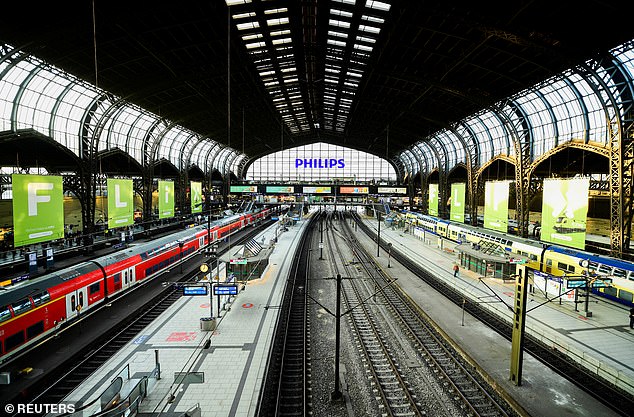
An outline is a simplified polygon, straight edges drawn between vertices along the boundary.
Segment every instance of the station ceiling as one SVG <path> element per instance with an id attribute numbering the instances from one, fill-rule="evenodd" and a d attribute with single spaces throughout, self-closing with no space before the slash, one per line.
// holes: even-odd
<path id="1" fill-rule="evenodd" d="M 251 159 L 288 147 L 319 142 L 327 142 L 390 157 L 417 141 L 481 109 L 634 38 L 631 8 L 626 1 L 501 1 L 467 2 L 408 0 L 253 0 L 243 5 L 244 0 L 170 1 L 142 1 L 94 0 L 94 30 L 92 2 L 14 2 L 0 16 L 0 39 L 171 121 L 246 153 Z"/>

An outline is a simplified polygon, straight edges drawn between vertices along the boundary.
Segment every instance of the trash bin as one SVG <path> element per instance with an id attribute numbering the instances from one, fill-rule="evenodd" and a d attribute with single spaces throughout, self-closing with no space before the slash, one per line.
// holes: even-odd
<path id="1" fill-rule="evenodd" d="M 200 326 L 202 331 L 212 331 L 216 329 L 216 318 L 214 317 L 202 317 L 204 318 L 200 318 Z"/>

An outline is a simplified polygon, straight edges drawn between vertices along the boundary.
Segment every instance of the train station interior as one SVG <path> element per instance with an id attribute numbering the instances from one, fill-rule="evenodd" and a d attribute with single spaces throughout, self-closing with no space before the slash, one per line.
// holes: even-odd
<path id="1" fill-rule="evenodd" d="M 615 1 L 450 2 L 390 0 L 237 0 L 166 2 L 90 0 L 76 4 L 13 2 L 0 17 L 0 403 L 7 415 L 185 417 L 309 415 L 318 416 L 426 415 L 443 416 L 630 416 L 634 401 L 634 266 L 634 29 L 631 5 Z"/>

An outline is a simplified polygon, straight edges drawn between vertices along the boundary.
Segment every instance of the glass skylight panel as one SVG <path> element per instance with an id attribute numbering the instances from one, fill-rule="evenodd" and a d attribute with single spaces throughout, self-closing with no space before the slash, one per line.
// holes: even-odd
<path id="1" fill-rule="evenodd" d="M 287 24 L 289 23 L 289 21 L 288 17 L 284 17 L 282 18 L 268 19 L 267 21 L 267 25 L 270 26 L 274 26 L 278 25 Z"/>
<path id="2" fill-rule="evenodd" d="M 232 18 L 235 19 L 241 19 L 249 17 L 253 17 L 256 15 L 255 12 L 249 12 L 245 13 L 242 13 L 233 15 Z"/>
<path id="3" fill-rule="evenodd" d="M 278 39 L 273 39 L 272 42 L 274 45 L 285 44 L 290 43 L 291 42 L 291 38 L 282 38 Z"/>
<path id="4" fill-rule="evenodd" d="M 275 73 L 275 71 L 271 70 L 267 71 L 261 72 L 258 74 L 262 77 L 265 77 L 270 75 L 274 75 Z"/>
<path id="5" fill-rule="evenodd" d="M 369 52 L 371 52 L 373 48 L 370 46 L 368 46 L 360 44 L 355 44 L 354 47 L 354 49 L 361 50 Z"/>
<path id="6" fill-rule="evenodd" d="M 342 38 L 346 39 L 348 38 L 348 34 L 346 33 L 337 31 L 329 30 L 328 32 L 328 36 L 330 36 Z"/>
<path id="7" fill-rule="evenodd" d="M 261 48 L 267 45 L 266 44 L 264 41 L 259 41 L 261 42 L 256 42 L 248 43 L 245 45 L 247 49 L 250 49 Z"/>
<path id="8" fill-rule="evenodd" d="M 347 18 L 351 18 L 353 15 L 353 13 L 341 10 L 335 9 L 331 9 L 330 12 L 331 15 L 344 17 Z"/>
<path id="9" fill-rule="evenodd" d="M 339 41 L 332 39 L 328 39 L 327 42 L 329 45 L 333 45 L 341 47 L 345 47 L 346 46 L 346 42 Z"/>
<path id="10" fill-rule="evenodd" d="M 364 15 L 363 17 L 362 15 L 362 20 L 365 21 L 376 23 L 383 24 L 385 20 L 381 18 L 373 16 Z"/>
<path id="11" fill-rule="evenodd" d="M 366 3 L 366 7 L 382 11 L 389 11 L 391 6 L 390 4 L 374 0 L 367 0 Z"/>
<path id="12" fill-rule="evenodd" d="M 331 26 L 344 28 L 348 28 L 350 27 L 350 23 L 345 21 L 337 20 L 333 19 L 329 19 L 329 25 Z"/>
<path id="13" fill-rule="evenodd" d="M 333 2 L 336 2 L 344 4 L 354 5 L 356 2 L 356 0 L 333 0 Z"/>
<path id="14" fill-rule="evenodd" d="M 369 43 L 375 43 L 377 39 L 364 36 L 357 35 L 356 38 L 357 42 L 358 41 Z"/>
<path id="15" fill-rule="evenodd" d="M 359 28 L 360 31 L 377 34 L 381 33 L 380 32 L 380 28 L 368 25 L 360 25 Z"/>
<path id="16" fill-rule="evenodd" d="M 287 8 L 275 8 L 277 9 L 273 9 L 265 10 L 264 13 L 267 14 L 273 14 L 287 12 Z"/>
<path id="17" fill-rule="evenodd" d="M 251 22 L 246 22 L 237 24 L 236 26 L 238 30 L 243 30 L 259 28 L 259 24 L 257 21 L 253 21 Z"/>
<path id="18" fill-rule="evenodd" d="M 288 35 L 291 33 L 290 30 L 286 29 L 285 30 L 281 30 L 275 31 L 270 32 L 271 37 L 281 36 L 284 35 Z"/>
<path id="19" fill-rule="evenodd" d="M 246 4 L 251 3 L 251 0 L 225 0 L 226 5 L 230 7 L 235 5 Z"/>
<path id="20" fill-rule="evenodd" d="M 263 37 L 264 36 L 260 33 L 253 33 L 255 34 L 251 34 L 242 36 L 243 41 L 247 41 L 255 39 L 259 39 Z"/>

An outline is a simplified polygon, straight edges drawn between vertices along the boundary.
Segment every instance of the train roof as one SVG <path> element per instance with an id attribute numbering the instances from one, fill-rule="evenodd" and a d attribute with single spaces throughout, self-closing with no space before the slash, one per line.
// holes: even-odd
<path id="1" fill-rule="evenodd" d="M 558 246 L 552 245 L 549 249 L 555 252 L 564 254 L 582 259 L 586 259 L 590 261 L 618 268 L 625 270 L 634 270 L 634 263 L 619 259 L 594 254 L 576 249 L 569 248 Z"/>

